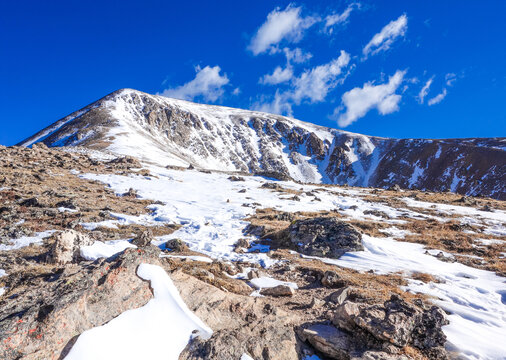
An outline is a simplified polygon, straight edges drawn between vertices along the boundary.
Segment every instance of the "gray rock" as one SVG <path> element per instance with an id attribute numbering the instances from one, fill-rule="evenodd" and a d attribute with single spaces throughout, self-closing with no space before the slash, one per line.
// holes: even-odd
<path id="1" fill-rule="evenodd" d="M 350 292 L 350 287 L 343 287 L 330 295 L 330 300 L 336 304 L 339 305 L 343 304 L 346 299 L 347 299 Z"/>
<path id="2" fill-rule="evenodd" d="M 382 304 L 369 305 L 356 303 L 346 300 L 336 308 L 332 321 L 335 325 L 348 331 L 353 332 L 359 329 L 368 333 L 377 339 L 402 347 L 409 344 L 420 349 L 427 349 L 444 346 L 446 339 L 441 326 L 448 324 L 443 311 L 435 305 L 429 309 L 424 309 L 406 302 L 396 295 L 392 295 L 391 299 Z"/>
<path id="3" fill-rule="evenodd" d="M 48 262 L 56 264 L 67 264 L 79 258 L 79 250 L 81 246 L 86 246 L 91 245 L 95 242 L 85 235 L 73 230 L 67 230 L 55 233 L 52 237 L 53 243 L 47 257 Z"/>
<path id="4" fill-rule="evenodd" d="M 286 285 L 280 285 L 270 288 L 263 288 L 260 292 L 261 295 L 268 296 L 278 297 L 287 296 L 292 296 L 295 294 L 295 290 L 291 287 Z"/>
<path id="5" fill-rule="evenodd" d="M 139 247 L 145 247 L 151 244 L 151 242 L 153 238 L 152 230 L 148 229 L 139 234 L 132 240 L 132 244 L 133 244 Z"/>
<path id="6" fill-rule="evenodd" d="M 347 360 L 350 358 L 348 353 L 351 345 L 350 342 L 350 336 L 344 332 L 332 326 L 323 324 L 314 324 L 307 328 L 297 330 L 297 335 L 302 339 L 300 340 L 309 342 L 314 348 L 332 359 L 343 360 Z"/>
<path id="7" fill-rule="evenodd" d="M 176 252 L 181 252 L 189 250 L 188 246 L 186 244 L 183 240 L 176 238 L 175 239 L 171 239 L 166 242 L 165 245 L 166 248 Z"/>
<path id="8" fill-rule="evenodd" d="M 318 217 L 297 221 L 289 227 L 289 238 L 292 245 L 296 247 L 298 251 L 306 255 L 323 257 L 338 258 L 346 252 L 351 251 L 359 251 L 364 249 L 362 243 L 362 236 L 354 227 L 347 223 L 331 217 Z"/>
<path id="9" fill-rule="evenodd" d="M 335 271 L 326 271 L 323 276 L 321 280 L 322 285 L 328 288 L 339 288 L 345 286 L 346 284 Z"/>

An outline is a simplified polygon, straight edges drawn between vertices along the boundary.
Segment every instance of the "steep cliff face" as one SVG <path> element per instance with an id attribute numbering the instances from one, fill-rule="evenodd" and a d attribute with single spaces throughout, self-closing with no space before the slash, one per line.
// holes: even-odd
<path id="1" fill-rule="evenodd" d="M 304 182 L 348 184 L 354 186 L 388 187 L 397 184 L 402 187 L 441 191 L 449 190 L 468 195 L 485 195 L 501 199 L 506 198 L 506 138 L 429 140 L 413 139 L 398 140 L 361 135 L 324 127 L 282 116 L 252 111 L 200 104 L 152 95 L 129 89 L 121 89 L 62 119 L 19 144 L 25 147 L 40 141 L 49 146 L 83 146 L 95 149 L 106 149 L 117 154 L 130 155 L 163 165 L 187 166 L 215 170 L 257 173 L 283 178 L 291 178 Z"/>

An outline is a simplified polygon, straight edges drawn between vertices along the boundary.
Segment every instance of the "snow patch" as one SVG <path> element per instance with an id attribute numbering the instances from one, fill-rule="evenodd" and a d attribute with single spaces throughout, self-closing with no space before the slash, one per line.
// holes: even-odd
<path id="1" fill-rule="evenodd" d="M 205 339 L 212 335 L 212 330 L 193 313 L 188 308 L 181 298 L 177 289 L 167 273 L 159 266 L 148 264 L 142 264 L 138 267 L 137 275 L 144 280 L 150 281 L 154 294 L 154 298 L 141 308 L 126 311 L 106 324 L 86 331 L 81 334 L 65 359 L 70 360 L 108 360 L 112 359 L 131 360 L 145 359 L 156 360 L 176 360 L 191 338 L 198 334 Z"/>

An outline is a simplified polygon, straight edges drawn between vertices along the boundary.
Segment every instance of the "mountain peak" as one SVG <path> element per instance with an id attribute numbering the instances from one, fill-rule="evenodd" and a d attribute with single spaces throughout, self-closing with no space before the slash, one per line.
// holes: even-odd
<path id="1" fill-rule="evenodd" d="M 320 126 L 280 115 L 198 103 L 149 94 L 124 87 L 71 114 L 18 144 L 26 147 L 37 142 L 43 142 L 49 146 L 82 146 L 92 149 L 107 150 L 117 154 L 135 156 L 144 161 L 173 166 L 192 166 L 203 169 L 273 175 L 279 178 L 290 178 L 303 182 L 346 184 L 354 186 L 390 187 L 394 185 L 425 190 L 450 191 L 471 195 L 481 194 L 498 198 L 505 198 L 506 170 L 506 139 L 452 139 L 442 140 L 408 139 L 401 140 L 368 136 Z"/>

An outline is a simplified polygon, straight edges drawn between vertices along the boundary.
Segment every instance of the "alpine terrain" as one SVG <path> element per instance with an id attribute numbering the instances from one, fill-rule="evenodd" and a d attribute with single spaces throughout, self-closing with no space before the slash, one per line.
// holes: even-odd
<path id="1" fill-rule="evenodd" d="M 388 188 L 396 185 L 402 188 L 436 191 L 448 191 L 475 196 L 483 195 L 502 200 L 506 199 L 506 138 L 429 140 L 423 139 L 393 139 L 368 136 L 318 126 L 282 116 L 223 107 L 199 104 L 152 95 L 129 89 L 121 89 L 62 119 L 19 144 L 24 147 L 41 141 L 50 146 L 85 146 L 92 149 L 106 149 L 116 154 L 136 156 L 140 159 L 161 165 L 192 166 L 203 169 L 263 174 L 282 179 L 291 179 L 302 182 Z"/>
<path id="2" fill-rule="evenodd" d="M 313 360 L 506 359 L 506 139 L 392 139 L 356 134 L 266 113 L 199 104 L 123 89 L 115 92 L 45 128 L 16 146 L 0 148 L 0 359 L 134 360 Z"/>

